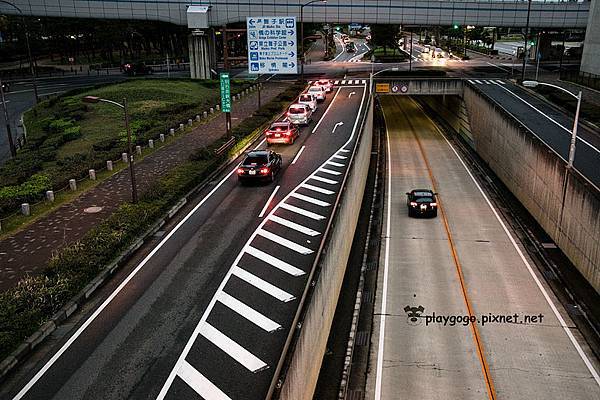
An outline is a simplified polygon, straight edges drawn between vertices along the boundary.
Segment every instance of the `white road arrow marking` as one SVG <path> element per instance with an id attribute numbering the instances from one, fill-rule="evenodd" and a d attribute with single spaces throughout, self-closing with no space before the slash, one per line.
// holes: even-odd
<path id="1" fill-rule="evenodd" d="M 338 126 L 342 126 L 343 124 L 343 122 L 339 122 L 337 123 L 336 123 L 332 131 L 332 133 L 336 133 L 335 132 L 338 127 Z"/>
<path id="2" fill-rule="evenodd" d="M 349 93 L 348 99 L 349 98 L 351 98 L 351 96 L 356 94 L 356 92 L 352 91 L 354 92 Z"/>

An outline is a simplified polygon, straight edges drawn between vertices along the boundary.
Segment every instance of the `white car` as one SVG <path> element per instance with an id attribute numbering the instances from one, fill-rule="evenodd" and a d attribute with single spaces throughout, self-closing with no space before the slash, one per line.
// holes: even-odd
<path id="1" fill-rule="evenodd" d="M 307 93 L 308 93 L 314 96 L 318 102 L 324 101 L 326 98 L 326 90 L 324 87 L 320 86 L 312 86 L 308 89 Z"/>
<path id="2" fill-rule="evenodd" d="M 295 103 L 290 106 L 287 113 L 287 120 L 295 125 L 308 125 L 312 118 L 312 110 L 308 105 L 304 104 Z"/>
<path id="3" fill-rule="evenodd" d="M 317 107 L 317 102 L 315 96 L 309 93 L 303 93 L 299 96 L 298 103 L 300 104 L 304 104 L 310 107 L 313 112 L 316 111 Z"/>
<path id="4" fill-rule="evenodd" d="M 333 90 L 333 86 L 330 81 L 331 80 L 325 79 L 320 79 L 313 84 L 316 85 L 324 87 L 327 93 L 331 92 Z"/>

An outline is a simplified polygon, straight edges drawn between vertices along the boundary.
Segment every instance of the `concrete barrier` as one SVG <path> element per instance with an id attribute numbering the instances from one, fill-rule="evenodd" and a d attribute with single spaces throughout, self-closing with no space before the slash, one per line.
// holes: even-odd
<path id="1" fill-rule="evenodd" d="M 501 107 L 483 94 L 466 85 L 464 92 L 464 98 L 469 114 L 475 149 L 495 173 L 550 236 L 558 246 L 595 289 L 600 293 L 600 190 L 591 184 L 575 170 L 571 171 L 567 176 L 565 202 L 562 225 L 560 219 L 563 186 L 566 172 L 565 161 L 549 148 Z"/>
<path id="2" fill-rule="evenodd" d="M 300 333 L 278 398 L 288 400 L 311 400 L 316 386 L 330 330 L 342 284 L 360 210 L 370 162 L 372 143 L 373 107 L 371 103 L 349 173 L 327 240 L 327 244 L 319 261 L 319 272 L 312 295 L 308 302 Z"/>

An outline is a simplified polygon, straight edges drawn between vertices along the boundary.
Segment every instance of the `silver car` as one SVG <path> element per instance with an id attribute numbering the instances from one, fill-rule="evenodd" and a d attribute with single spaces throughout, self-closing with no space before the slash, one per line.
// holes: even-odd
<path id="1" fill-rule="evenodd" d="M 312 118 L 312 110 L 308 105 L 296 103 L 291 105 L 288 110 L 287 115 L 287 120 L 296 125 L 308 125 Z"/>

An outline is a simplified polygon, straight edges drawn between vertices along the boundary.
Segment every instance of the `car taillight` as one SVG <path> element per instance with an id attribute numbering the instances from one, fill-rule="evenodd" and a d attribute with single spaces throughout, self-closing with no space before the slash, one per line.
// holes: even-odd
<path id="1" fill-rule="evenodd" d="M 269 168 L 261 168 L 260 171 L 261 174 L 267 174 L 269 172 Z"/>
<path id="2" fill-rule="evenodd" d="M 244 169 L 242 168 L 238 168 L 237 171 L 238 174 L 242 174 L 244 173 Z"/>
<path id="3" fill-rule="evenodd" d="M 417 202 L 413 202 L 415 201 L 409 203 L 411 204 L 409 205 L 413 206 L 417 206 Z"/>
<path id="4" fill-rule="evenodd" d="M 287 136 L 290 136 L 291 132 L 290 131 L 286 131 L 284 134 Z"/>

